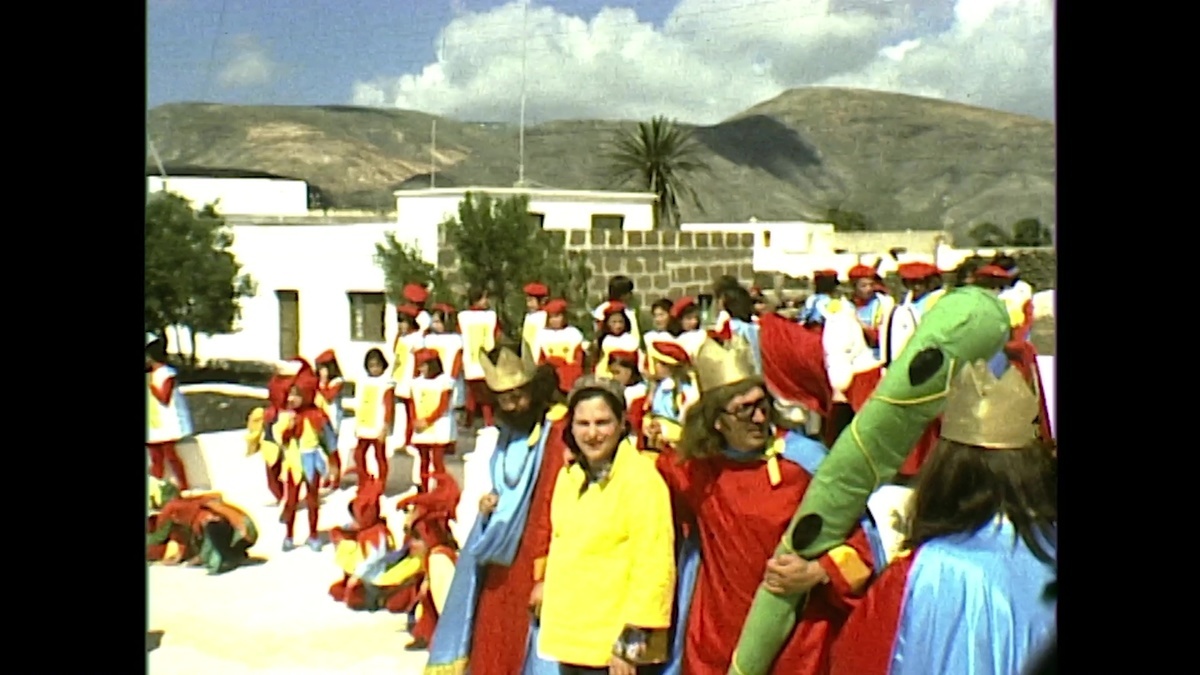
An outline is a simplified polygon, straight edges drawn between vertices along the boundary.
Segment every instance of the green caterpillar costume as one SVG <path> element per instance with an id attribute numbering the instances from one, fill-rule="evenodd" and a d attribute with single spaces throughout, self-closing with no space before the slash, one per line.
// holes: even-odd
<path id="1" fill-rule="evenodd" d="M 911 340 L 891 366 L 869 400 L 838 437 L 808 489 L 776 553 L 796 553 L 809 561 L 842 544 L 865 509 L 870 494 L 895 476 L 909 452 L 929 424 L 943 412 L 948 387 L 963 365 L 993 357 L 1002 349 L 1010 334 L 1009 315 L 1003 303 L 991 292 L 973 285 L 950 292 L 925 314 Z M 748 614 L 729 671 L 729 675 L 767 675 L 780 650 L 790 636 L 808 595 L 777 596 L 760 588 Z"/>

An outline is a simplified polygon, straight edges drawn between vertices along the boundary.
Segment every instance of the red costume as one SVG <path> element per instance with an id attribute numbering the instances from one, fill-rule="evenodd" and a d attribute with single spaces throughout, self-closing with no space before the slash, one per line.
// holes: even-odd
<path id="1" fill-rule="evenodd" d="M 382 484 L 372 481 L 360 486 L 350 507 L 355 527 L 332 529 L 330 535 L 335 547 L 335 559 L 343 570 L 343 578 L 330 587 L 329 592 L 336 602 L 344 602 L 350 609 L 373 611 L 381 608 L 394 613 L 410 612 L 416 601 L 416 590 L 421 580 L 418 561 L 397 554 L 397 548 L 386 522 L 380 511 L 380 499 L 383 488 Z M 394 555 L 398 558 L 394 562 L 385 559 Z"/>
<path id="2" fill-rule="evenodd" d="M 330 419 L 334 429 L 334 433 L 340 435 L 341 417 L 341 395 L 344 384 L 344 380 L 340 377 L 333 377 L 318 386 L 318 404 Z M 335 488 L 340 484 L 341 472 L 341 466 L 340 453 L 336 451 L 330 455 L 330 474 L 325 483 L 325 487 Z M 316 357 L 314 363 L 318 371 L 324 366 L 336 364 L 336 357 L 333 350 L 327 350 Z"/>
<path id="3" fill-rule="evenodd" d="M 446 472 L 437 472 L 429 476 L 435 486 L 431 491 L 403 499 L 397 505 L 397 511 L 412 507 L 408 516 L 405 529 L 411 539 L 418 539 L 426 550 L 421 558 L 422 580 L 417 597 L 417 620 L 411 631 L 414 641 L 408 648 L 423 648 L 432 640 L 439 616 L 447 595 L 457 557 L 458 546 L 450 532 L 450 522 L 455 520 L 457 507 L 461 493 L 455 480 Z"/>
<path id="4" fill-rule="evenodd" d="M 280 411 L 286 407 L 287 400 L 294 378 L 287 376 L 275 374 L 268 383 L 268 404 L 263 413 L 263 428 L 274 424 Z M 265 463 L 267 487 L 277 502 L 283 501 L 284 493 L 284 484 L 281 476 L 283 461 L 283 452 L 277 452 L 274 461 Z"/>
<path id="5" fill-rule="evenodd" d="M 733 652 L 755 594 L 762 582 L 767 562 L 774 554 L 812 478 L 802 467 L 781 457 L 766 461 L 738 461 L 722 455 L 681 463 L 674 451 L 664 450 L 656 462 L 672 493 L 676 516 L 681 524 L 698 529 L 702 561 L 692 600 L 686 632 L 682 672 L 691 675 L 725 675 L 730 668 Z M 814 675 L 827 672 L 829 650 L 837 631 L 862 592 L 871 575 L 871 550 L 866 536 L 857 528 L 848 539 L 847 547 L 840 547 L 818 559 L 831 581 L 814 589 L 792 634 L 771 670 L 780 675 Z M 768 466 L 771 461 L 778 461 L 779 481 L 773 486 Z"/>
<path id="6" fill-rule="evenodd" d="M 562 435 L 567 432 L 564 406 L 555 406 L 546 414 L 551 423 L 549 430 L 539 426 L 536 434 L 549 433 L 542 456 L 541 465 L 532 494 L 525 528 L 513 563 L 509 566 L 488 565 L 483 570 L 483 583 L 476 608 L 470 665 L 472 675 L 511 675 L 522 672 L 529 630 L 529 623 L 518 618 L 528 616 L 530 596 L 535 585 L 543 577 L 550 541 L 550 503 L 555 482 L 567 451 Z M 531 436 L 529 440 L 531 444 L 539 440 Z"/>
<path id="7" fill-rule="evenodd" d="M 336 451 L 336 442 L 329 419 L 316 404 L 318 378 L 306 361 L 297 359 L 301 366 L 291 385 L 298 391 L 300 400 L 296 407 L 279 412 L 274 423 L 264 425 L 264 438 L 279 445 L 283 458 L 284 500 L 281 519 L 286 529 L 284 550 L 290 550 L 294 533 L 294 525 L 301 489 L 304 488 L 309 530 L 308 545 L 316 551 L 321 545 L 318 529 L 321 481 L 328 472 L 327 457 Z"/>
<path id="8" fill-rule="evenodd" d="M 411 440 L 419 455 L 419 487 L 421 491 L 427 490 L 431 472 L 445 473 L 444 457 L 448 452 L 452 453 L 456 440 L 457 428 L 451 411 L 455 380 L 444 372 L 432 377 L 417 377 L 412 384 L 412 402 L 414 426 Z M 439 353 L 432 349 L 421 349 L 414 355 L 418 369 L 426 363 L 440 363 Z"/>

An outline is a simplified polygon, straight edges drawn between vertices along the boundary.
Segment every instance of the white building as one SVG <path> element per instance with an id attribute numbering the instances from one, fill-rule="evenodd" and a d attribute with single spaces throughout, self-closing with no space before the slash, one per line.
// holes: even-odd
<path id="1" fill-rule="evenodd" d="M 457 215 L 459 206 L 466 193 L 487 194 L 496 199 L 504 199 L 524 193 L 530 197 L 529 212 L 546 230 L 620 229 L 630 231 L 648 231 L 653 229 L 655 195 L 651 193 L 522 188 L 468 187 L 464 188 L 434 188 L 396 191 L 398 219 L 401 225 L 407 229 L 420 230 L 437 225 Z"/>
<path id="2" fill-rule="evenodd" d="M 183 176 L 175 177 L 147 176 L 147 192 L 170 191 L 191 200 L 196 208 L 212 203 L 222 215 L 236 214 L 241 215 L 288 217 L 309 215 L 309 187 L 305 181 L 270 177 L 227 177 Z"/>

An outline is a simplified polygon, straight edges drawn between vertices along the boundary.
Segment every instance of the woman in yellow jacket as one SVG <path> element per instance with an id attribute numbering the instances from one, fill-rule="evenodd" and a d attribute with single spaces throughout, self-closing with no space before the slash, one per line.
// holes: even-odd
<path id="1" fill-rule="evenodd" d="M 627 432 L 623 391 L 616 382 L 586 377 L 578 381 L 568 400 L 568 422 L 565 441 L 574 460 L 558 474 L 551 502 L 552 535 L 543 583 L 534 588 L 532 602 L 536 610 L 540 602 L 539 656 L 559 663 L 561 675 L 593 672 L 632 675 L 651 673 L 666 660 L 675 586 L 674 530 L 669 492 L 652 459 L 642 456 Z"/>

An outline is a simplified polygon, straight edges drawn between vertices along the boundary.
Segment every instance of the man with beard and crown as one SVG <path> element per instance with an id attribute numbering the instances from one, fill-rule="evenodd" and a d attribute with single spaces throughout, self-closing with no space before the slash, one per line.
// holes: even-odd
<path id="1" fill-rule="evenodd" d="M 882 279 L 878 276 L 878 261 L 875 267 L 860 264 L 854 266 L 849 270 L 848 275 L 854 287 L 852 300 L 867 343 L 871 348 L 876 359 L 882 359 L 882 350 L 880 344 L 880 331 L 885 321 L 890 315 L 895 303 L 891 296 L 880 290 Z"/>
<path id="2" fill-rule="evenodd" d="M 429 292 L 425 285 L 419 284 L 411 283 L 405 285 L 402 290 L 402 294 L 407 303 L 411 303 L 417 310 L 413 317 L 415 324 L 416 330 L 422 334 L 428 330 L 431 324 L 431 316 L 425 307 L 429 297 Z"/>
<path id="3" fill-rule="evenodd" d="M 335 548 L 335 562 L 344 575 L 329 588 L 330 597 L 354 610 L 376 611 L 382 609 L 392 613 L 406 613 L 416 604 L 416 590 L 420 582 L 421 562 L 406 550 L 397 546 L 386 520 L 382 515 L 380 503 L 384 487 L 379 481 L 369 481 L 359 487 L 349 508 L 354 523 L 351 527 L 335 528 L 329 533 Z"/>
<path id="4" fill-rule="evenodd" d="M 422 577 L 417 596 L 416 621 L 410 632 L 414 639 L 405 649 L 412 650 L 426 649 L 433 638 L 439 618 L 447 600 L 458 557 L 458 545 L 451 533 L 450 523 L 456 519 L 456 511 L 461 495 L 457 483 L 449 473 L 439 472 L 430 475 L 430 491 L 408 497 L 397 503 L 397 511 L 408 509 L 405 528 L 410 556 L 421 561 Z"/>
<path id="5" fill-rule="evenodd" d="M 505 346 L 490 354 L 479 354 L 488 387 L 496 395 L 499 438 L 491 458 L 492 491 L 480 499 L 477 518 L 462 548 L 451 587 L 435 631 L 425 672 L 431 675 L 471 673 L 475 675 L 511 675 L 515 673 L 558 673 L 557 666 L 536 657 L 537 623 L 518 620 L 540 605 L 541 586 L 550 539 L 550 503 L 554 482 L 568 452 L 563 438 L 566 414 L 553 369 L 538 365 Z"/>
<path id="6" fill-rule="evenodd" d="M 569 392 L 583 372 L 585 353 L 583 346 L 584 336 L 579 329 L 568 324 L 566 314 L 569 306 L 564 299 L 553 299 L 546 303 L 543 309 L 546 314 L 546 326 L 538 331 L 533 343 L 533 358 L 540 364 L 547 364 L 554 368 L 559 382 L 559 390 L 564 393 Z"/>
<path id="7" fill-rule="evenodd" d="M 833 651 L 831 675 L 924 675 L 943 672 L 967 675 L 1004 675 L 1025 671 L 1054 641 L 1057 602 L 1046 594 L 1055 580 L 1057 530 L 1056 463 L 1047 448 L 1036 440 L 1037 396 L 1014 368 L 997 379 L 982 360 L 962 369 L 946 399 L 941 441 L 923 469 L 911 501 L 904 552 L 877 580 L 845 625 Z"/>
<path id="8" fill-rule="evenodd" d="M 549 290 L 544 284 L 535 281 L 525 285 L 523 289 L 526 301 L 526 313 L 522 327 L 522 350 L 532 349 L 539 331 L 546 327 L 548 313 L 543 309 L 549 295 Z"/>
<path id="9" fill-rule="evenodd" d="M 279 445 L 283 454 L 282 476 L 285 490 L 281 521 L 285 524 L 286 532 L 282 547 L 285 552 L 293 550 L 294 523 L 298 507 L 301 488 L 305 491 L 309 530 L 308 547 L 317 552 L 324 546 L 318 531 L 321 481 L 329 472 L 329 455 L 337 450 L 337 439 L 329 419 L 316 404 L 318 378 L 306 361 L 299 359 L 302 367 L 293 380 L 287 401 L 287 408 L 279 413 L 274 423 L 265 426 L 264 439 Z"/>
<path id="10" fill-rule="evenodd" d="M 694 362 L 701 395 L 685 417 L 683 436 L 675 451 L 663 451 L 656 462 L 672 493 L 676 516 L 689 533 L 680 546 L 676 630 L 672 661 L 666 672 L 693 675 L 724 675 L 730 668 L 739 631 L 760 585 L 775 593 L 812 591 L 812 598 L 771 672 L 807 675 L 824 674 L 835 629 L 870 581 L 874 568 L 873 524 L 866 516 L 846 544 L 811 562 L 790 554 L 775 555 L 775 550 L 807 488 L 827 452 L 823 444 L 799 432 L 776 435 L 769 421 L 772 404 L 763 380 L 754 369 L 748 343 L 735 337 L 727 348 L 711 340 L 703 345 Z"/>
<path id="11" fill-rule="evenodd" d="M 467 296 L 469 307 L 458 314 L 458 323 L 463 342 L 463 373 L 466 389 L 466 424 L 470 428 L 477 413 L 482 415 L 484 428 L 492 427 L 494 423 L 494 407 L 485 382 L 485 374 L 478 354 L 491 352 L 502 334 L 496 311 L 490 307 L 490 300 L 486 289 L 479 287 L 470 288 Z"/>

